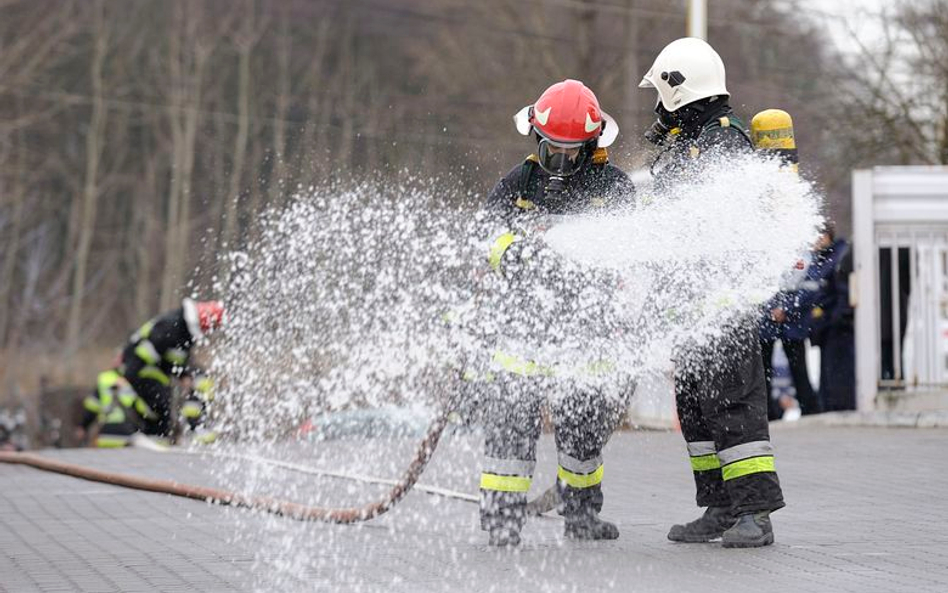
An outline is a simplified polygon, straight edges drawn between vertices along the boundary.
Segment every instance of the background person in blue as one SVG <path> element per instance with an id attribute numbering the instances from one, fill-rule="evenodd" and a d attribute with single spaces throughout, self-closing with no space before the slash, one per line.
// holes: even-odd
<path id="1" fill-rule="evenodd" d="M 850 247 L 844 239 L 836 238 L 834 226 L 828 222 L 815 247 L 814 264 L 814 279 L 819 285 L 814 295 L 808 321 L 811 343 L 821 348 L 821 364 L 819 396 L 824 411 L 854 410 L 856 406 L 855 385 L 853 308 L 850 303 L 849 292 L 849 275 L 852 271 L 852 255 Z"/>
<path id="2" fill-rule="evenodd" d="M 789 278 L 784 288 L 764 305 L 759 327 L 759 331 L 768 397 L 768 416 L 771 421 L 783 417 L 784 405 L 771 397 L 773 373 L 773 356 L 775 341 L 780 340 L 787 358 L 792 381 L 802 414 L 814 414 L 823 410 L 817 395 L 810 384 L 807 366 L 805 341 L 808 337 L 811 295 L 807 290 L 813 288 L 813 259 L 809 262 L 799 260 L 795 270 L 789 273 Z"/>
<path id="3" fill-rule="evenodd" d="M 820 327 L 820 339 L 825 339 L 829 329 L 828 320 L 821 321 L 825 311 L 837 303 L 835 281 L 840 261 L 846 251 L 846 241 L 835 241 L 835 229 L 833 223 L 827 222 L 813 247 L 809 262 L 804 264 L 800 278 L 787 289 L 777 294 L 765 305 L 759 330 L 769 395 L 773 372 L 772 361 L 774 342 L 780 339 L 787 357 L 797 399 L 803 415 L 819 413 L 825 411 L 822 395 L 823 389 L 815 391 L 810 384 L 806 359 L 806 339 L 810 338 L 815 325 Z M 780 404 L 770 398 L 769 415 L 771 420 L 782 418 L 783 410 Z M 827 361 L 833 358 L 833 353 L 824 352 Z M 848 306 L 848 290 L 845 302 Z"/>

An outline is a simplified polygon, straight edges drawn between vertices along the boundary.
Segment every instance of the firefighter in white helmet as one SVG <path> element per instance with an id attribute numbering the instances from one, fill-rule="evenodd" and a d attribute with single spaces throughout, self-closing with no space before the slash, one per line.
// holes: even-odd
<path id="1" fill-rule="evenodd" d="M 765 384 L 755 316 L 734 315 L 722 320 L 723 336 L 709 345 L 681 347 L 676 355 L 675 388 L 677 409 L 696 485 L 698 507 L 708 507 L 698 520 L 672 527 L 667 538 L 679 542 L 708 542 L 720 538 L 725 547 L 755 547 L 771 544 L 774 538 L 769 514 L 785 505 L 774 464 L 774 452 L 769 437 Z M 684 37 L 669 44 L 661 52 L 638 86 L 657 90 L 656 121 L 645 137 L 664 148 L 653 164 L 652 171 L 658 187 L 688 182 L 705 172 L 698 164 L 710 157 L 728 159 L 754 150 L 750 139 L 729 105 L 730 94 L 726 86 L 724 64 L 717 52 L 703 40 Z"/>

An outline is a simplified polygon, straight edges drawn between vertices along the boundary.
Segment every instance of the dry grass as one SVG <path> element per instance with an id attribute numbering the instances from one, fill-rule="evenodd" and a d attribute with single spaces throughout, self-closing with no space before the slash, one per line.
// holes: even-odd
<path id="1" fill-rule="evenodd" d="M 0 406 L 9 405 L 15 406 L 21 404 L 29 407 L 36 404 L 40 391 L 72 387 L 93 387 L 98 373 L 110 366 L 115 356 L 114 348 L 90 347 L 77 352 L 70 358 L 65 357 L 62 353 L 49 351 L 37 352 L 26 350 L 0 351 Z"/>

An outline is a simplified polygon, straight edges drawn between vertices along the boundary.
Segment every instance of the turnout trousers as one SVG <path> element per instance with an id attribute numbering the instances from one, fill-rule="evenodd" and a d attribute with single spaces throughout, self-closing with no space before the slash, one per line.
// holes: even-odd
<path id="1" fill-rule="evenodd" d="M 735 514 L 777 510 L 785 505 L 774 463 L 774 453 L 769 436 L 767 399 L 762 361 L 756 326 L 752 323 L 743 323 L 727 330 L 725 337 L 708 346 L 680 352 L 676 362 L 675 381 L 676 402 L 682 433 L 685 438 L 696 485 L 698 506 L 730 507 Z"/>
<path id="2" fill-rule="evenodd" d="M 541 380 L 514 376 L 504 376 L 488 386 L 484 406 L 485 451 L 480 482 L 480 513 L 482 529 L 488 530 L 496 526 L 512 527 L 519 531 L 526 521 L 525 509 L 536 462 L 536 444 L 541 431 L 541 409 L 545 393 Z M 550 404 L 558 456 L 557 486 L 562 496 L 563 504 L 562 513 L 568 517 L 590 509 L 599 513 L 603 500 L 601 488 L 603 473 L 602 449 L 613 424 L 612 416 L 619 413 L 616 406 L 610 406 L 602 395 L 595 392 L 572 390 Z"/>

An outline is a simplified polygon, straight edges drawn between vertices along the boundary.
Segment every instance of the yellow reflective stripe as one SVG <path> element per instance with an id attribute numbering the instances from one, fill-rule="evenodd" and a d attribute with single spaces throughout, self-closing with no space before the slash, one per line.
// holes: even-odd
<path id="1" fill-rule="evenodd" d="M 600 360 L 598 361 L 590 362 L 585 367 L 580 369 L 580 372 L 595 376 L 607 375 L 615 371 L 617 367 L 614 362 L 607 360 Z"/>
<path id="2" fill-rule="evenodd" d="M 201 444 L 209 444 L 215 442 L 217 439 L 218 434 L 214 431 L 208 431 L 208 432 L 197 434 L 194 438 L 194 442 Z"/>
<path id="3" fill-rule="evenodd" d="M 119 400 L 123 407 L 129 408 L 133 406 L 137 397 L 134 393 L 119 393 Z"/>
<path id="4" fill-rule="evenodd" d="M 121 407 L 117 406 L 109 410 L 105 417 L 104 422 L 106 424 L 123 424 L 126 420 L 126 416 L 124 411 Z"/>
<path id="5" fill-rule="evenodd" d="M 721 467 L 719 459 L 716 454 L 712 454 L 690 457 L 691 464 L 693 471 L 706 471 L 718 469 Z"/>
<path id="6" fill-rule="evenodd" d="M 168 350 L 163 354 L 162 358 L 167 361 L 177 365 L 182 365 L 187 362 L 188 354 L 184 349 L 173 348 Z"/>
<path id="7" fill-rule="evenodd" d="M 521 476 L 505 476 L 483 472 L 481 475 L 480 488 L 486 490 L 509 492 L 528 492 L 533 478 Z"/>
<path id="8" fill-rule="evenodd" d="M 492 358 L 492 363 L 499 365 L 505 371 L 514 374 L 525 376 L 541 375 L 548 376 L 554 375 L 553 369 L 549 367 L 545 367 L 532 361 L 526 361 L 498 350 L 494 354 Z"/>
<path id="9" fill-rule="evenodd" d="M 148 419 L 154 419 L 158 417 L 145 402 L 145 401 L 140 398 L 135 400 L 134 405 L 135 409 L 141 417 Z"/>
<path id="10" fill-rule="evenodd" d="M 96 439 L 95 446 L 102 448 L 118 448 L 127 446 L 129 441 L 128 437 L 112 437 L 99 435 Z"/>
<path id="11" fill-rule="evenodd" d="M 518 238 L 511 232 L 507 232 L 498 237 L 490 247 L 488 260 L 491 268 L 496 272 L 499 272 L 502 259 L 506 251 Z"/>
<path id="12" fill-rule="evenodd" d="M 96 397 L 92 396 L 86 396 L 83 401 L 83 408 L 91 412 L 96 413 L 101 412 L 101 406 L 99 401 Z"/>
<path id="13" fill-rule="evenodd" d="M 146 366 L 139 371 L 138 376 L 142 378 L 155 380 L 165 386 L 170 385 L 170 377 L 157 367 L 153 366 Z"/>
<path id="14" fill-rule="evenodd" d="M 765 472 L 775 472 L 774 456 L 762 456 L 741 460 L 727 465 L 723 467 L 723 478 L 725 481 L 751 474 Z"/>
<path id="15" fill-rule="evenodd" d="M 97 385 L 100 393 L 104 390 L 108 390 L 114 386 L 120 381 L 122 380 L 122 376 L 114 370 L 100 372 L 97 378 Z"/>
<path id="16" fill-rule="evenodd" d="M 188 419 L 194 419 L 200 417 L 203 408 L 201 403 L 190 401 L 186 402 L 182 405 L 181 412 L 182 416 Z"/>
<path id="17" fill-rule="evenodd" d="M 159 361 L 159 355 L 154 345 L 149 340 L 143 340 L 138 344 L 134 350 L 134 353 L 147 364 L 153 365 Z"/>
<path id="18" fill-rule="evenodd" d="M 600 465 L 595 471 L 589 474 L 578 474 L 571 472 L 560 466 L 558 468 L 558 478 L 573 488 L 581 489 L 596 486 L 602 482 L 604 470 L 604 466 Z"/>
<path id="19" fill-rule="evenodd" d="M 150 320 L 142 325 L 136 333 L 139 339 L 148 338 L 155 324 L 154 320 Z"/>
<path id="20" fill-rule="evenodd" d="M 213 380 L 209 377 L 200 377 L 195 384 L 195 391 L 205 396 L 209 400 L 213 400 Z"/>

